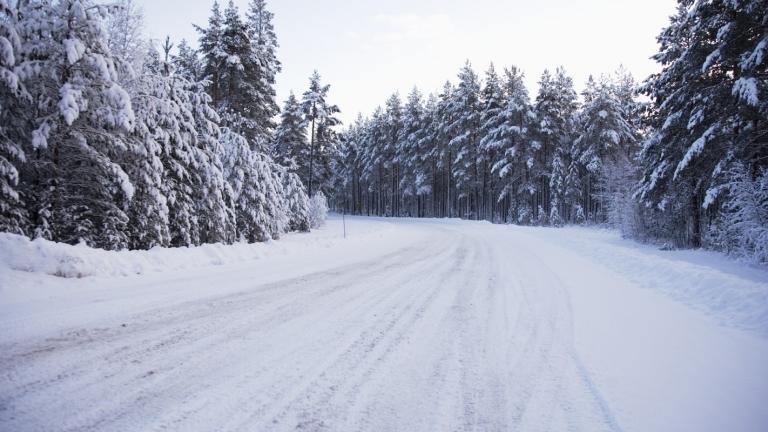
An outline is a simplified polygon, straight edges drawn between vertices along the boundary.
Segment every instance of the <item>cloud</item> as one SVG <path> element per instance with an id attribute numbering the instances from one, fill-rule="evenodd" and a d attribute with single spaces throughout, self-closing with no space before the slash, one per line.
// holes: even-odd
<path id="1" fill-rule="evenodd" d="M 445 14 L 439 14 L 421 15 L 409 13 L 407 14 L 379 14 L 374 17 L 375 21 L 384 25 L 385 29 L 375 36 L 375 40 L 381 42 L 397 42 L 409 40 L 413 40 L 436 39 L 445 37 L 455 33 L 456 27 L 451 17 Z"/>

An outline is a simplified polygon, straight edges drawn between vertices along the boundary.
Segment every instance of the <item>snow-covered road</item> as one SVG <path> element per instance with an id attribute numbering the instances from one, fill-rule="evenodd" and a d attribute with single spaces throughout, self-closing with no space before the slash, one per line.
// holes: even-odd
<path id="1" fill-rule="evenodd" d="M 127 277 L 66 280 L 41 275 L 5 274 L 0 300 L 0 431 L 286 431 L 290 430 L 367 431 L 764 431 L 768 429 L 768 277 L 764 272 L 717 260 L 706 254 L 663 253 L 617 240 L 613 234 L 586 230 L 544 230 L 455 221 L 389 221 L 357 218 L 349 219 L 350 239 L 337 239 L 341 222 L 335 218 L 318 236 L 330 239 L 325 247 L 287 249 L 285 253 L 249 262 Z M 657 278 L 675 271 L 701 285 L 675 296 L 675 278 Z M 700 292 L 713 284 L 738 292 L 714 302 Z M 298 234 L 283 241 L 300 245 L 304 241 Z"/>

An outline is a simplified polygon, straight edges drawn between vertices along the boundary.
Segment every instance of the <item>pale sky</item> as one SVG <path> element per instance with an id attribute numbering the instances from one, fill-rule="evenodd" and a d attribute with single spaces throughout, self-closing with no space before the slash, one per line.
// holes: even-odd
<path id="1" fill-rule="evenodd" d="M 366 116 L 396 90 L 404 98 L 415 84 L 425 93 L 439 90 L 448 78 L 455 83 L 458 70 L 468 58 L 481 77 L 491 61 L 498 70 L 513 64 L 524 70 L 532 100 L 537 88 L 536 82 L 544 69 L 563 65 L 573 78 L 579 92 L 590 74 L 610 73 L 623 64 L 640 81 L 659 68 L 649 57 L 657 51 L 656 37 L 675 9 L 676 0 L 399 0 L 377 1 L 323 0 L 271 0 L 267 5 L 275 15 L 275 25 L 280 45 L 278 56 L 284 67 L 277 84 L 278 100 L 281 107 L 291 88 L 299 96 L 307 85 L 309 75 L 316 68 L 331 87 L 330 100 L 342 109 L 341 119 L 348 125 L 361 111 Z M 191 24 L 206 25 L 213 0 L 134 0 L 144 9 L 146 34 L 159 40 L 169 34 L 174 41 L 184 38 L 196 45 L 197 35 Z M 235 0 L 241 11 L 245 10 L 248 0 Z M 219 0 L 223 7 L 229 0 Z"/>

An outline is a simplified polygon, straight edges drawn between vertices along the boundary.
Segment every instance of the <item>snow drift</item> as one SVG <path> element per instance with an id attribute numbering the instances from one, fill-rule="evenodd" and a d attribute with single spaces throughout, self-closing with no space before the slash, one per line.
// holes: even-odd
<path id="1" fill-rule="evenodd" d="M 0 270 L 12 270 L 50 275 L 67 278 L 79 278 L 93 276 L 125 276 L 157 272 L 163 272 L 245 262 L 263 258 L 269 255 L 283 255 L 310 249 L 335 247 L 342 240 L 341 227 L 323 227 L 310 233 L 290 233 L 282 237 L 280 241 L 269 241 L 257 243 L 213 244 L 174 248 L 155 247 L 149 250 L 132 250 L 110 251 L 92 248 L 84 244 L 72 245 L 41 239 L 32 240 L 23 236 L 7 233 L 0 233 Z M 378 224 L 356 225 L 356 230 L 347 241 L 362 246 L 391 229 L 390 224 Z"/>

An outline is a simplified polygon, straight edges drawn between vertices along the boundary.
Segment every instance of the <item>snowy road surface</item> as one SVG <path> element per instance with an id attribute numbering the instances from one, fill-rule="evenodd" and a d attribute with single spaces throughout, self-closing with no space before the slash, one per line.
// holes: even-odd
<path id="1" fill-rule="evenodd" d="M 339 239 L 340 221 L 334 218 L 322 232 L 293 236 L 269 246 L 286 250 L 254 261 L 133 276 L 66 279 L 6 270 L 0 281 L 0 428 L 6 431 L 545 431 L 768 431 L 768 277 L 765 272 L 744 267 L 707 253 L 665 253 L 619 240 L 613 233 L 582 229 L 550 230 L 454 221 L 418 221 L 351 218 L 349 240 Z"/>

